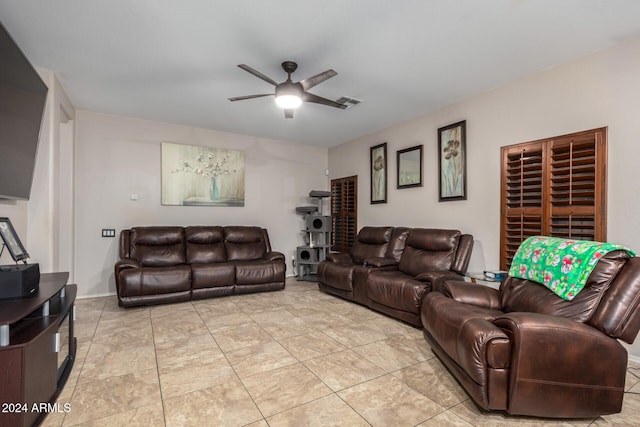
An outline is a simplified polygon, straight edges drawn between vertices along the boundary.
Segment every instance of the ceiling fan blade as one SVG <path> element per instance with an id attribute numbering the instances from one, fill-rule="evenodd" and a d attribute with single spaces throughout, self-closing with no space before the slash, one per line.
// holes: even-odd
<path id="1" fill-rule="evenodd" d="M 293 118 L 293 109 L 286 109 L 284 110 L 285 114 L 285 118 L 288 119 Z"/>
<path id="2" fill-rule="evenodd" d="M 347 106 L 325 98 L 306 92 L 303 96 L 303 101 L 310 102 L 330 106 L 337 108 L 343 109 L 347 109 Z"/>
<path id="3" fill-rule="evenodd" d="M 273 96 L 274 94 L 272 93 L 270 94 L 260 94 L 243 96 L 228 98 L 228 100 L 233 101 L 243 100 L 256 98 L 268 96 Z"/>
<path id="4" fill-rule="evenodd" d="M 279 84 L 276 82 L 272 79 L 258 71 L 245 64 L 239 64 L 238 67 L 263 80 L 275 86 Z"/>
<path id="5" fill-rule="evenodd" d="M 329 69 L 312 77 L 302 80 L 299 83 L 304 87 L 302 88 L 306 91 L 320 83 L 338 74 L 333 69 Z"/>

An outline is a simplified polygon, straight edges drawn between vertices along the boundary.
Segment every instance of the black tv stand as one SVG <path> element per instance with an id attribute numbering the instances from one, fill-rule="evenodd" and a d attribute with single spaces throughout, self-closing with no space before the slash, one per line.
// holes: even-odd
<path id="1" fill-rule="evenodd" d="M 73 366 L 77 346 L 73 331 L 74 313 L 74 304 L 77 292 L 77 285 L 67 285 L 69 273 L 47 273 L 41 275 L 39 292 L 28 298 L 19 298 L 0 301 L 0 385 L 0 425 L 23 426 L 39 425 L 50 410 L 65 410 L 61 403 L 58 407 L 53 405 L 64 385 Z"/>

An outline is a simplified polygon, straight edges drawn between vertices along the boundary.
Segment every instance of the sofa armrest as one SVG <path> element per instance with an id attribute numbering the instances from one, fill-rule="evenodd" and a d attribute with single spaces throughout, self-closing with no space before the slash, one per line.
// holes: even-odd
<path id="1" fill-rule="evenodd" d="M 326 260 L 332 262 L 352 263 L 353 262 L 350 254 L 346 253 L 336 252 L 331 252 L 326 255 Z"/>
<path id="2" fill-rule="evenodd" d="M 384 257 L 372 257 L 365 260 L 367 266 L 381 268 L 385 268 L 390 267 L 397 268 L 398 262 L 393 259 Z"/>
<path id="3" fill-rule="evenodd" d="M 274 261 L 280 261 L 284 262 L 285 261 L 285 257 L 283 253 L 275 251 L 269 251 L 271 252 L 266 252 L 262 257 L 263 260 Z"/>
<path id="4" fill-rule="evenodd" d="M 435 270 L 423 272 L 414 278 L 417 280 L 423 282 L 430 283 L 433 291 L 439 291 L 442 287 L 442 282 L 448 280 L 463 280 L 463 276 L 454 271 L 446 270 Z"/>
<path id="5" fill-rule="evenodd" d="M 141 268 L 142 264 L 137 260 L 129 258 L 125 258 L 118 260 L 115 264 L 115 276 L 117 277 L 120 271 L 127 269 L 134 268 Z"/>
<path id="6" fill-rule="evenodd" d="M 619 411 L 624 391 L 627 361 L 627 351 L 617 340 L 590 326 L 562 317 L 536 313 L 515 312 L 505 314 L 495 319 L 494 324 L 504 330 L 514 344 L 510 369 L 511 375 L 509 413 L 529 415 L 533 408 L 545 407 L 545 416 L 554 417 L 566 417 L 568 413 L 575 417 L 586 417 L 594 415 L 589 405 L 584 405 L 584 401 L 611 402 L 611 412 Z"/>
<path id="7" fill-rule="evenodd" d="M 449 297 L 459 302 L 476 306 L 489 309 L 497 310 L 501 310 L 501 301 L 499 291 L 496 289 L 459 280 L 445 280 L 440 282 L 441 286 L 440 292 Z"/>

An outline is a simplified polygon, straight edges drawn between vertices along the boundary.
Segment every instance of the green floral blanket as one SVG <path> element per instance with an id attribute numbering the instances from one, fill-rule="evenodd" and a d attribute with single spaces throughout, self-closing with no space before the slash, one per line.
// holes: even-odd
<path id="1" fill-rule="evenodd" d="M 616 250 L 624 250 L 631 256 L 635 256 L 635 252 L 620 245 L 588 241 L 557 238 L 545 236 L 534 236 L 528 238 L 521 244 L 514 257 L 509 272 L 510 276 L 534 281 L 544 285 L 565 300 L 572 300 L 586 284 L 588 278 L 599 259 L 609 252 Z"/>

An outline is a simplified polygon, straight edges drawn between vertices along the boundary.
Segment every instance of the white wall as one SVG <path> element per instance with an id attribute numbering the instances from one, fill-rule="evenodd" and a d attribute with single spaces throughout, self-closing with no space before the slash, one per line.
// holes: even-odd
<path id="1" fill-rule="evenodd" d="M 290 261 L 296 247 L 302 244 L 303 217 L 295 213 L 295 206 L 311 204 L 307 196 L 311 190 L 327 190 L 328 180 L 324 173 L 327 166 L 327 149 L 290 142 L 278 141 L 156 122 L 146 121 L 79 110 L 76 115 L 76 194 L 77 200 L 76 223 L 76 275 L 80 296 L 115 293 L 113 269 L 118 256 L 118 238 L 101 238 L 101 228 L 113 228 L 117 231 L 134 226 L 147 225 L 253 225 L 267 227 L 273 249 L 285 253 L 287 260 L 287 274 L 293 274 Z M 161 206 L 161 142 L 172 142 L 246 151 L 245 207 Z M 132 193 L 139 194 L 139 201 L 129 200 Z"/>
<path id="2" fill-rule="evenodd" d="M 497 268 L 499 263 L 500 185 L 500 147 L 604 126 L 608 126 L 608 240 L 625 245 L 640 252 L 640 181 L 638 177 L 638 161 L 640 152 L 640 39 L 636 39 L 570 63 L 537 74 L 426 115 L 343 144 L 329 150 L 330 178 L 359 175 L 358 225 L 396 225 L 455 228 L 474 235 L 476 241 L 470 269 L 477 271 L 487 268 Z M 438 202 L 437 147 L 437 128 L 466 119 L 467 127 L 467 180 L 468 198 L 464 201 Z M 396 190 L 396 150 L 424 143 L 424 187 Z M 373 205 L 369 204 L 369 147 L 388 141 L 389 191 L 387 204 Z M 640 344 L 636 344 L 632 353 L 640 356 Z"/>

